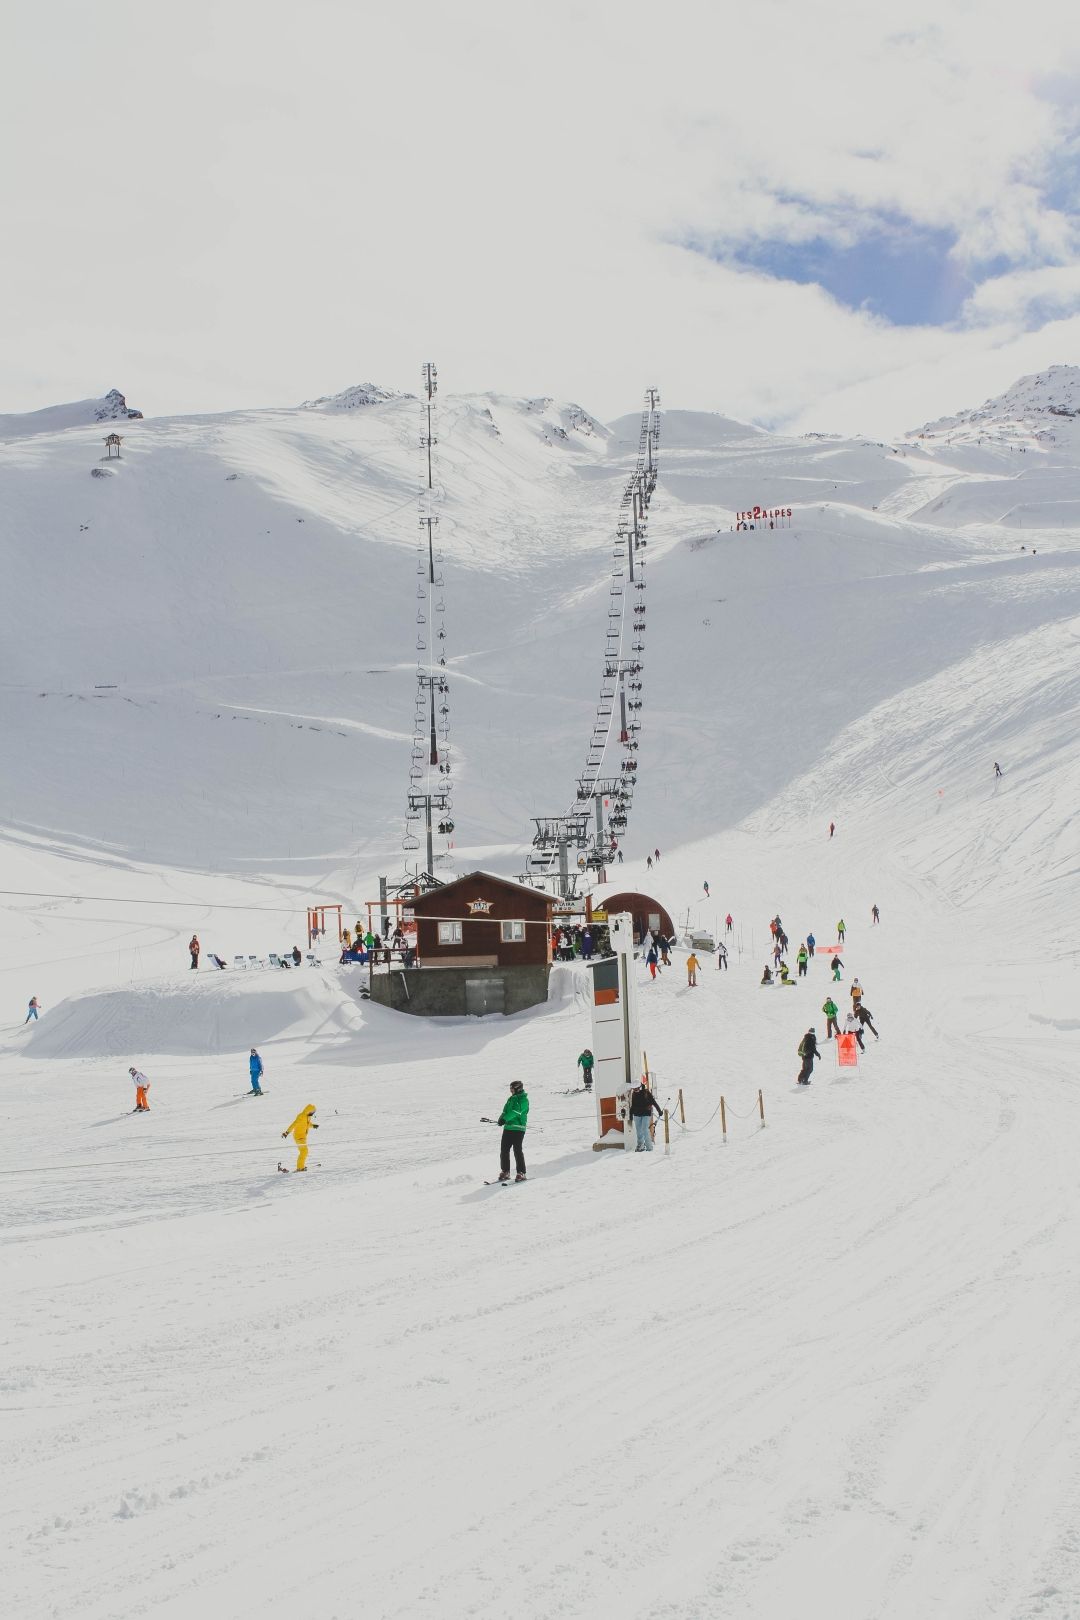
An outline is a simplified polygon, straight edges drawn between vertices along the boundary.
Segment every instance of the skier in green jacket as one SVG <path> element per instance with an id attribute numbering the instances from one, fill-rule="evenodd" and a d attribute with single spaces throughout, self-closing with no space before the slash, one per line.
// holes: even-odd
<path id="1" fill-rule="evenodd" d="M 840 1033 L 837 1020 L 838 1016 L 838 1008 L 835 1002 L 829 996 L 823 1004 L 822 1009 L 827 1019 L 826 1039 L 830 1038 L 835 1034 L 838 1038 Z"/>
<path id="2" fill-rule="evenodd" d="M 510 1154 L 513 1149 L 516 1168 L 516 1182 L 526 1180 L 526 1168 L 523 1150 L 523 1140 L 528 1120 L 529 1102 L 522 1081 L 514 1079 L 511 1083 L 510 1093 L 497 1122 L 503 1129 L 500 1150 L 500 1170 L 499 1181 L 506 1182 L 510 1179 Z"/>
<path id="3" fill-rule="evenodd" d="M 586 1091 L 591 1091 L 592 1085 L 593 1069 L 595 1060 L 591 1049 L 586 1048 L 580 1055 L 577 1062 L 582 1071 L 583 1084 Z"/>

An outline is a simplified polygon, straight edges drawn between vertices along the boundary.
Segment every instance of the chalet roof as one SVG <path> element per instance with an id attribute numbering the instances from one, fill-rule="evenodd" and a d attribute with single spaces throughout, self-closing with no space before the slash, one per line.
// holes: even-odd
<path id="1" fill-rule="evenodd" d="M 530 899 L 534 902 L 545 902 L 550 909 L 554 904 L 554 897 L 547 891 L 523 884 L 482 869 L 477 869 L 434 890 L 405 903 L 415 912 L 421 912 L 436 904 L 441 908 L 448 896 L 458 889 L 482 879 Z"/>

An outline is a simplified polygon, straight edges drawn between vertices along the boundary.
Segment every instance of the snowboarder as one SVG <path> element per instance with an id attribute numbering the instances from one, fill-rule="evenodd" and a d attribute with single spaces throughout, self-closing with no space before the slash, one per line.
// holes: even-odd
<path id="1" fill-rule="evenodd" d="M 799 977 L 807 976 L 809 955 L 807 945 L 801 944 L 797 953 L 797 972 Z"/>
<path id="2" fill-rule="evenodd" d="M 189 944 L 189 949 L 191 960 L 191 969 L 197 971 L 201 946 L 197 936 L 194 933 Z"/>
<path id="3" fill-rule="evenodd" d="M 24 1025 L 33 1019 L 37 1021 L 39 1013 L 39 1002 L 37 997 L 33 995 L 28 1005 L 28 1010 Z"/>
<path id="4" fill-rule="evenodd" d="M 781 961 L 779 969 L 779 976 L 781 984 L 787 986 L 795 986 L 796 981 L 791 978 L 789 967 L 786 961 Z"/>
<path id="5" fill-rule="evenodd" d="M 999 763 L 995 761 L 994 764 L 994 772 L 996 778 L 1000 778 L 1003 774 Z"/>
<path id="6" fill-rule="evenodd" d="M 719 942 L 717 949 L 717 970 L 727 970 L 728 966 L 728 951 L 726 946 L 723 942 Z"/>
<path id="7" fill-rule="evenodd" d="M 648 966 L 651 978 L 655 981 L 659 958 L 655 943 L 650 946 L 646 958 L 646 962 Z"/>
<path id="8" fill-rule="evenodd" d="M 830 964 L 833 976 L 833 981 L 838 982 L 841 978 L 841 971 L 844 965 L 838 955 L 834 955 Z"/>
<path id="9" fill-rule="evenodd" d="M 838 1037 L 840 1033 L 837 1020 L 838 1010 L 836 1003 L 829 996 L 821 1007 L 826 1016 L 827 1023 L 826 1039 L 831 1038 L 835 1033 Z"/>
<path id="10" fill-rule="evenodd" d="M 635 1126 L 637 1142 L 635 1152 L 653 1151 L 653 1144 L 651 1132 L 651 1116 L 654 1109 L 658 1115 L 662 1116 L 663 1110 L 649 1088 L 647 1077 L 643 1076 L 640 1082 L 631 1092 L 630 1105 L 630 1114 Z"/>
<path id="11" fill-rule="evenodd" d="M 811 1026 L 800 1042 L 797 1050 L 802 1062 L 801 1068 L 796 1081 L 800 1084 L 809 1084 L 815 1060 L 821 1055 L 817 1045 L 815 1028 Z"/>
<path id="12" fill-rule="evenodd" d="M 579 1056 L 577 1062 L 582 1071 L 583 1086 L 586 1091 L 591 1091 L 593 1071 L 595 1060 L 591 1049 L 586 1048 Z"/>
<path id="13" fill-rule="evenodd" d="M 850 994 L 854 1007 L 861 1001 L 863 994 L 863 989 L 857 976 L 853 981 L 850 990 Z"/>
<path id="14" fill-rule="evenodd" d="M 733 919 L 730 911 L 725 918 L 725 930 L 728 934 L 733 932 Z"/>
<path id="15" fill-rule="evenodd" d="M 697 982 L 696 977 L 696 973 L 699 966 L 699 960 L 693 950 L 687 958 L 686 965 L 688 976 L 688 987 L 696 987 Z"/>
<path id="16" fill-rule="evenodd" d="M 812 932 L 807 935 L 806 944 L 809 958 L 813 959 L 816 947 L 816 939 Z"/>
<path id="17" fill-rule="evenodd" d="M 297 1172 L 306 1171 L 309 1148 L 307 1139 L 310 1128 L 319 1129 L 314 1119 L 317 1105 L 307 1105 L 282 1135 L 283 1140 L 291 1134 L 298 1149 L 298 1154 L 296 1168 Z"/>
<path id="18" fill-rule="evenodd" d="M 837 933 L 839 941 L 843 943 L 845 939 L 846 927 L 843 917 L 838 921 L 837 928 Z"/>
<path id="19" fill-rule="evenodd" d="M 136 1089 L 136 1105 L 134 1111 L 149 1112 L 149 1106 L 147 1096 L 150 1084 L 146 1076 L 134 1067 L 129 1067 L 129 1074 L 132 1078 Z"/>
<path id="20" fill-rule="evenodd" d="M 523 1151 L 523 1140 L 526 1129 L 529 1109 L 529 1102 L 522 1080 L 513 1080 L 510 1086 L 510 1093 L 497 1122 L 503 1129 L 500 1147 L 500 1182 L 508 1182 L 510 1175 L 510 1154 L 513 1150 L 516 1170 L 515 1180 L 519 1182 L 526 1180 L 526 1166 Z"/>
<path id="21" fill-rule="evenodd" d="M 872 921 L 872 925 L 877 925 L 880 920 L 880 912 L 878 907 L 875 903 L 871 909 Z"/>
<path id="22" fill-rule="evenodd" d="M 772 985 L 773 981 L 773 975 L 766 963 L 761 980 L 761 985 Z"/>
<path id="23" fill-rule="evenodd" d="M 862 1026 L 853 1011 L 845 1017 L 845 1032 L 854 1035 L 860 1051 L 865 1051 Z"/>
<path id="24" fill-rule="evenodd" d="M 872 1020 L 872 1015 L 861 1000 L 853 1006 L 853 1013 L 863 1028 L 869 1028 L 874 1035 L 876 1040 L 880 1038 Z"/>
<path id="25" fill-rule="evenodd" d="M 257 1096 L 263 1096 L 260 1082 L 264 1071 L 264 1066 L 261 1058 L 256 1049 L 252 1048 L 250 1052 L 249 1063 L 249 1070 L 251 1089 L 248 1095 Z"/>

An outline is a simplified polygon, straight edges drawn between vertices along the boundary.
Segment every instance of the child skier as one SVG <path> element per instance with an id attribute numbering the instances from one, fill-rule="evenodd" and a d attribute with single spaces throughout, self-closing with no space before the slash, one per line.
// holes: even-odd
<path id="1" fill-rule="evenodd" d="M 595 1059 L 590 1049 L 586 1048 L 579 1056 L 577 1062 L 582 1071 L 583 1086 L 586 1091 L 590 1091 L 592 1086 L 592 1078 Z"/>
<path id="2" fill-rule="evenodd" d="M 136 1089 L 136 1105 L 134 1111 L 149 1111 L 149 1107 L 147 1095 L 150 1084 L 146 1076 L 134 1067 L 129 1067 L 129 1074 L 132 1078 Z"/>
<path id="3" fill-rule="evenodd" d="M 255 1048 L 251 1048 L 249 1060 L 249 1070 L 251 1089 L 248 1095 L 257 1096 L 263 1096 L 260 1081 L 264 1070 L 264 1066 L 260 1056 Z"/>
<path id="4" fill-rule="evenodd" d="M 319 1129 L 314 1119 L 317 1105 L 307 1105 L 282 1135 L 283 1140 L 291 1134 L 298 1149 L 296 1172 L 306 1171 L 309 1148 L 307 1141 L 309 1128 Z"/>
<path id="5" fill-rule="evenodd" d="M 523 1140 L 526 1129 L 529 1109 L 529 1101 L 521 1080 L 513 1080 L 510 1086 L 510 1094 L 496 1123 L 503 1127 L 500 1149 L 500 1182 L 508 1182 L 510 1177 L 510 1155 L 513 1150 L 516 1170 L 515 1181 L 521 1182 L 526 1180 L 526 1166 L 523 1151 Z"/>

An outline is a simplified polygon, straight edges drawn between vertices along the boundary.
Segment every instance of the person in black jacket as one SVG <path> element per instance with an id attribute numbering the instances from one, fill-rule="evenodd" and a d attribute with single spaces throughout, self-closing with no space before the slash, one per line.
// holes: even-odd
<path id="1" fill-rule="evenodd" d="M 654 1151 L 650 1128 L 652 1112 L 655 1108 L 658 1115 L 663 1115 L 663 1110 L 649 1088 L 647 1080 L 644 1076 L 639 1084 L 631 1092 L 630 1113 L 635 1125 L 637 1144 L 635 1151 Z"/>
<path id="2" fill-rule="evenodd" d="M 811 1026 L 807 1031 L 799 1045 L 798 1052 L 803 1061 L 797 1080 L 798 1084 L 809 1084 L 815 1060 L 821 1055 L 817 1045 L 815 1028 Z"/>
<path id="3" fill-rule="evenodd" d="M 872 1016 L 861 1000 L 853 1006 L 853 1013 L 864 1029 L 868 1027 L 876 1039 L 880 1038 L 872 1020 Z"/>

